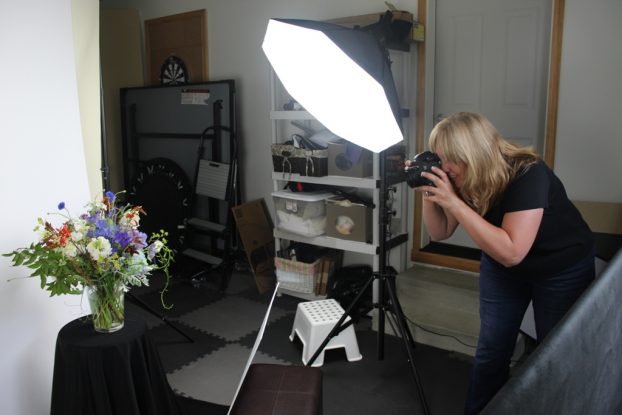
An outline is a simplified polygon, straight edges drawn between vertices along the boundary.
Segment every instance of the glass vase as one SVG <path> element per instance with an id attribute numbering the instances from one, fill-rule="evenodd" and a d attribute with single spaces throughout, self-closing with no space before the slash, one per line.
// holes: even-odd
<path id="1" fill-rule="evenodd" d="M 87 287 L 87 295 L 91 309 L 93 324 L 95 331 L 103 333 L 110 333 L 121 329 L 124 324 L 124 293 L 125 295 L 124 284 L 112 282 L 110 283 L 102 283 Z"/>

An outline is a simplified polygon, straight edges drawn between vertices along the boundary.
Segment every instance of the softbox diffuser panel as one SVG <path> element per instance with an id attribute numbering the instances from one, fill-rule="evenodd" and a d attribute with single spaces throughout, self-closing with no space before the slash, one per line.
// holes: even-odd
<path id="1" fill-rule="evenodd" d="M 355 144 L 377 153 L 403 140 L 400 124 L 400 107 L 386 50 L 372 33 L 316 21 L 270 19 L 262 47 L 274 70 L 289 94 L 327 128 L 335 134 Z"/>

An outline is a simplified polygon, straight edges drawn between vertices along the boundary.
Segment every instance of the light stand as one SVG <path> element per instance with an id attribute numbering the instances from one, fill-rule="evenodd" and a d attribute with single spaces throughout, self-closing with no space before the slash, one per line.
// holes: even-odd
<path id="1" fill-rule="evenodd" d="M 430 411 L 422 385 L 416 367 L 414 353 L 415 343 L 395 290 L 395 272 L 387 268 L 386 259 L 389 249 L 406 241 L 402 238 L 398 238 L 388 241 L 388 227 L 390 223 L 389 218 L 392 213 L 386 206 L 382 206 L 380 214 L 379 270 L 372 275 L 361 288 L 358 294 L 309 360 L 306 366 L 311 366 L 330 341 L 346 328 L 353 323 L 353 320 L 346 321 L 352 310 L 359 304 L 368 288 L 374 281 L 378 281 L 377 288 L 378 297 L 373 306 L 378 309 L 378 328 L 377 345 L 378 359 L 384 359 L 384 341 L 386 312 L 390 311 L 395 318 L 398 330 L 408 357 L 409 366 L 417 391 L 424 414 L 429 415 Z M 380 154 L 380 180 L 381 200 L 388 200 L 388 192 L 389 186 L 387 182 L 385 157 L 384 152 Z M 385 294 L 385 289 L 389 300 Z"/>
<path id="2" fill-rule="evenodd" d="M 103 76 L 100 67 L 100 119 L 101 139 L 100 143 L 101 145 L 101 167 L 100 169 L 102 177 L 102 184 L 104 190 L 110 190 L 109 165 L 108 161 L 107 138 L 105 115 L 104 90 L 103 85 Z"/>
<path id="3" fill-rule="evenodd" d="M 390 185 L 404 181 L 404 177 L 393 174 L 388 178 L 385 151 L 390 146 L 402 141 L 400 108 L 392 76 L 386 47 L 372 33 L 319 22 L 295 20 L 271 19 L 262 46 L 273 68 L 290 95 L 295 99 L 321 123 L 335 134 L 369 150 L 379 154 L 379 183 L 380 199 L 379 268 L 366 282 L 360 291 L 306 365 L 311 366 L 330 340 L 354 322 L 345 322 L 353 308 L 357 306 L 370 284 L 377 280 L 378 295 L 374 307 L 378 309 L 378 359 L 384 359 L 384 337 L 386 312 L 390 311 L 394 317 L 408 357 L 409 366 L 424 414 L 430 413 L 415 363 L 414 354 L 415 343 L 395 291 L 395 272 L 388 270 L 386 256 L 390 249 L 406 241 L 407 236 L 389 239 L 388 227 L 391 213 L 386 205 Z"/>

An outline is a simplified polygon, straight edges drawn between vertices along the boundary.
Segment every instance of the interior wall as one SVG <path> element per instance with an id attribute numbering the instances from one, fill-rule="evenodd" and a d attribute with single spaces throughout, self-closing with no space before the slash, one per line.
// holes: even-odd
<path id="1" fill-rule="evenodd" d="M 622 165 L 617 159 L 622 152 L 622 134 L 613 120 L 622 111 L 619 98 L 622 86 L 617 76 L 622 70 L 622 50 L 619 45 L 621 27 L 617 22 L 622 15 L 622 3 L 616 0 L 597 0 L 589 4 L 578 0 L 565 0 L 565 14 L 555 169 L 564 182 L 570 197 L 576 200 L 614 202 L 622 202 L 622 187 L 616 184 Z M 268 0 L 249 2 L 242 0 L 219 1 L 215 0 L 185 0 L 181 2 L 171 2 L 164 0 L 101 0 L 102 7 L 130 7 L 139 9 L 142 20 L 204 8 L 208 10 L 208 34 L 209 72 L 212 79 L 234 78 L 238 92 L 239 131 L 242 142 L 240 170 L 244 200 L 268 197 L 272 189 L 270 155 L 268 149 L 270 138 L 269 99 L 270 94 L 269 65 L 260 48 L 267 21 L 270 17 L 292 17 L 314 19 L 325 19 L 376 12 L 385 6 L 374 0 L 319 0 L 312 2 L 301 0 Z M 393 1 L 398 9 L 417 12 L 417 0 Z"/>
<path id="2" fill-rule="evenodd" d="M 95 0 L 72 0 L 72 21 L 78 93 L 82 134 L 83 138 L 85 156 L 87 165 L 87 173 L 91 198 L 102 192 L 101 154 L 100 89 L 99 50 L 99 33 L 96 29 L 99 25 L 99 3 Z"/>
<path id="3" fill-rule="evenodd" d="M 0 254 L 34 242 L 38 235 L 33 232 L 38 217 L 45 217 L 46 212 L 53 212 L 61 200 L 76 213 L 90 198 L 79 108 L 76 65 L 84 56 L 74 49 L 71 0 L 26 0 L 0 3 L 0 51 L 6 64 L 0 66 L 0 77 L 5 80 L 0 97 L 0 112 L 3 116 L 0 126 L 1 151 L 0 158 L 0 193 L 4 196 L 0 210 Z M 12 267 L 8 258 L 0 256 L 0 331 L 3 335 L 0 387 L 1 413 L 6 414 L 35 415 L 49 413 L 56 336 L 61 327 L 69 321 L 88 312 L 88 306 L 81 305 L 79 296 L 60 296 L 49 298 L 48 293 L 40 288 L 38 280 L 24 279 L 28 269 Z M 98 12 L 96 7 L 78 7 L 84 21 L 93 21 L 91 13 Z M 84 35 L 91 36 L 96 27 L 91 26 Z"/>
<path id="4" fill-rule="evenodd" d="M 138 11 L 130 8 L 112 8 L 100 11 L 101 62 L 104 100 L 105 124 L 107 147 L 110 190 L 117 192 L 124 190 L 123 179 L 122 138 L 120 100 L 120 88 L 144 86 L 143 61 L 143 46 L 141 31 L 142 24 Z"/>
<path id="5" fill-rule="evenodd" d="M 619 78 L 622 71 L 622 48 L 619 43 L 622 38 L 622 26 L 619 22 L 622 17 L 622 3 L 618 0 L 595 0 L 588 2 L 577 0 L 565 0 L 565 10 L 556 147 L 555 170 L 565 184 L 570 198 L 575 200 L 622 203 L 622 187 L 619 183 L 622 172 L 620 157 L 622 153 L 622 133 L 618 120 L 622 111 L 622 83 Z"/>
<path id="6" fill-rule="evenodd" d="M 205 8 L 208 14 L 208 55 L 210 80 L 234 79 L 236 83 L 238 114 L 238 127 L 241 140 L 240 163 L 241 184 L 243 200 L 248 201 L 260 198 L 268 199 L 272 189 L 271 173 L 272 165 L 269 145 L 271 126 L 269 117 L 270 105 L 270 91 L 269 64 L 262 51 L 261 46 L 268 19 L 274 17 L 322 20 L 384 11 L 386 6 L 377 0 L 264 0 L 260 1 L 230 0 L 226 1 L 210 0 L 186 0 L 178 2 L 163 0 L 101 0 L 102 7 L 125 7 L 138 9 L 143 20 Z M 417 0 L 392 0 L 397 9 L 417 12 Z"/>

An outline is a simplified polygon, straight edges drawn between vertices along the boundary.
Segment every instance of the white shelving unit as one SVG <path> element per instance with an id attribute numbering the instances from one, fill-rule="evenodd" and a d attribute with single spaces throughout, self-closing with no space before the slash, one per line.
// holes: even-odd
<path id="1" fill-rule="evenodd" d="M 362 178 L 328 175 L 330 176 L 317 177 L 277 172 L 272 172 L 273 190 L 281 190 L 285 184 L 290 181 L 305 183 L 321 184 L 344 188 L 355 189 L 357 193 L 363 193 L 372 200 L 374 207 L 372 214 L 372 243 L 359 242 L 324 236 L 309 237 L 280 230 L 275 228 L 274 232 L 276 252 L 280 251 L 283 240 L 301 242 L 344 251 L 344 264 L 348 263 L 348 253 L 358 254 L 356 258 L 366 257 L 375 272 L 379 269 L 379 261 L 380 207 L 387 203 L 382 196 L 379 188 L 380 174 L 379 154 L 373 154 L 373 173 L 371 177 Z M 289 96 L 274 73 L 271 75 L 271 109 L 270 116 L 272 124 L 271 144 L 281 143 L 290 138 L 291 134 L 301 132 L 290 123 L 294 121 L 321 128 L 321 124 L 307 111 L 282 110 L 283 104 L 288 101 Z M 388 246 L 396 245 L 387 253 L 387 263 L 400 271 L 404 269 L 406 263 L 407 217 L 407 185 L 403 182 L 392 184 L 394 199 L 391 209 L 395 212 L 391 225 L 391 236 L 387 242 Z M 391 51 L 394 64 L 393 72 L 398 86 L 402 85 L 402 92 L 409 93 L 404 86 L 408 84 L 410 61 L 408 52 L 397 52 L 399 65 L 396 72 L 394 51 Z M 280 288 L 279 292 L 310 300 L 322 298 L 313 294 L 302 293 Z M 405 122 L 405 137 L 408 137 L 408 122 Z"/>

